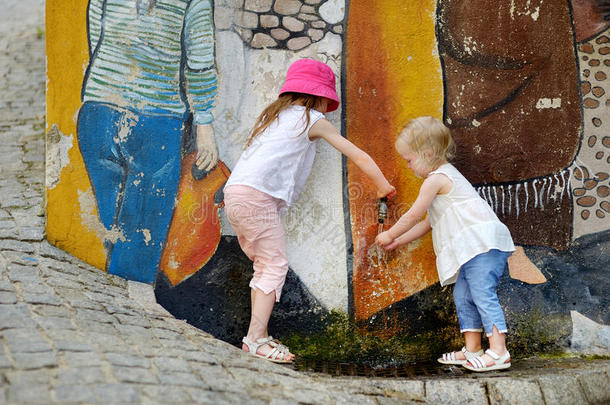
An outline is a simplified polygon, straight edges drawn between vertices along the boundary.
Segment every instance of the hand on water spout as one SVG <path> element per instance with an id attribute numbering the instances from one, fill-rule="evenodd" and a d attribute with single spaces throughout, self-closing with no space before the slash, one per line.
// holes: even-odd
<path id="1" fill-rule="evenodd" d="M 397 193 L 397 192 L 394 186 L 393 186 L 388 183 L 388 187 L 387 187 L 382 190 L 381 189 L 377 191 L 377 197 L 378 199 L 383 198 L 392 199 Z"/>

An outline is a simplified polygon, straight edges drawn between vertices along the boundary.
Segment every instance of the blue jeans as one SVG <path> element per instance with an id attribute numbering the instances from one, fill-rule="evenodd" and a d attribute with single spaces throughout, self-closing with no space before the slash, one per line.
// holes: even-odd
<path id="1" fill-rule="evenodd" d="M 454 299 L 461 332 L 481 332 L 483 326 L 487 336 L 491 336 L 494 324 L 500 333 L 507 333 L 507 328 L 503 312 L 496 293 L 496 289 L 499 279 L 507 266 L 507 260 L 511 253 L 494 249 L 476 256 L 461 267 L 454 289 Z"/>
<path id="2" fill-rule="evenodd" d="M 181 145 L 184 117 L 140 113 L 97 102 L 85 102 L 80 110 L 77 124 L 78 142 L 94 193 L 101 222 L 108 231 L 116 231 L 115 236 L 105 240 L 107 255 L 106 267 L 108 272 L 132 280 L 148 283 L 152 283 L 155 278 L 164 242 L 172 214 L 179 181 L 181 157 Z"/>

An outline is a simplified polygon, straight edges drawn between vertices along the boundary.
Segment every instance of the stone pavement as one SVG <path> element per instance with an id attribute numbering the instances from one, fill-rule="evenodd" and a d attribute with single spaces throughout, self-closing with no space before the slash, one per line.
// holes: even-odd
<path id="1" fill-rule="evenodd" d="M 126 281 L 106 274 L 49 245 L 44 239 L 44 4 L 42 0 L 3 0 L 0 18 L 0 209 L 0 403 L 116 403 L 295 404 L 433 404 L 442 403 L 503 404 L 598 404 L 610 402 L 610 361 L 574 358 L 561 360 L 516 360 L 511 371 L 480 376 L 471 374 L 455 377 L 432 377 L 393 379 L 331 376 L 301 372 L 253 358 L 237 349 L 173 317 L 156 303 L 150 286 Z"/>

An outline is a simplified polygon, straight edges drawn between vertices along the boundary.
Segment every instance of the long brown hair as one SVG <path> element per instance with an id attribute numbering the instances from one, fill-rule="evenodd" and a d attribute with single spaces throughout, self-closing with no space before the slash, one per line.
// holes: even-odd
<path id="1" fill-rule="evenodd" d="M 264 109 L 257 119 L 251 134 L 246 143 L 245 147 L 249 146 L 255 137 L 259 135 L 270 126 L 272 122 L 276 119 L 282 111 L 292 105 L 301 105 L 305 107 L 306 111 L 305 110 L 306 123 L 305 128 L 309 127 L 310 119 L 310 110 L 313 109 L 321 103 L 322 97 L 313 95 L 293 92 L 288 92 L 282 94 L 273 102 Z"/>

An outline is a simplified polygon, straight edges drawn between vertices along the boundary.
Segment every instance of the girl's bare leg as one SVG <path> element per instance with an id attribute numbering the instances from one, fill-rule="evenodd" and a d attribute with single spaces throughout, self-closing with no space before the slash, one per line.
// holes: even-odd
<path id="1" fill-rule="evenodd" d="M 250 288 L 251 294 L 251 321 L 254 316 L 255 303 L 256 299 L 256 289 L 252 288 Z M 250 327 L 249 328 L 250 330 Z"/>
<path id="2" fill-rule="evenodd" d="M 505 334 L 499 332 L 495 325 L 494 325 L 492 329 L 492 334 L 489 338 L 490 349 L 498 355 L 501 356 L 505 354 L 507 350 L 505 340 Z M 491 365 L 495 363 L 492 358 L 486 354 L 481 357 L 487 365 Z"/>
<path id="3" fill-rule="evenodd" d="M 257 288 L 251 290 L 251 298 L 252 306 L 251 319 L 247 335 L 247 338 L 253 341 L 266 337 L 269 335 L 267 330 L 269 319 L 275 303 L 275 290 L 268 294 L 266 294 L 261 290 Z M 267 354 L 272 348 L 268 345 L 263 345 L 257 352 L 263 355 Z M 286 360 L 294 358 L 294 356 L 291 352 L 286 359 Z M 243 344 L 241 349 L 248 351 L 247 345 Z"/>
<path id="4" fill-rule="evenodd" d="M 265 293 L 261 290 L 257 288 L 252 290 L 251 301 L 252 306 L 250 323 L 247 335 L 248 338 L 253 341 L 260 338 L 268 336 L 267 328 L 271 313 L 275 303 L 275 290 L 268 294 L 263 294 Z"/>
<path id="5" fill-rule="evenodd" d="M 470 332 L 466 331 L 468 332 L 463 332 L 464 336 L 466 350 L 470 352 L 478 352 L 481 348 L 481 332 Z M 455 352 L 456 359 L 461 360 L 465 360 L 466 358 L 463 352 L 461 350 Z"/>
<path id="6" fill-rule="evenodd" d="M 498 355 L 501 356 L 506 353 L 505 334 L 499 332 L 496 326 L 494 324 L 492 331 L 492 336 L 489 337 L 490 349 Z M 465 332 L 466 348 L 470 351 L 477 351 L 481 349 L 481 333 Z M 494 364 L 494 360 L 488 354 L 483 354 L 481 357 L 485 363 L 485 364 L 489 366 Z M 456 358 L 460 359 L 464 358 L 463 354 L 456 352 Z M 475 336 L 466 337 L 471 333 L 478 335 Z M 471 347 L 469 347 L 469 338 L 470 340 Z"/>
<path id="7" fill-rule="evenodd" d="M 482 349 L 481 342 L 481 332 L 464 332 L 465 345 L 467 350 L 471 352 L 477 352 Z"/>

